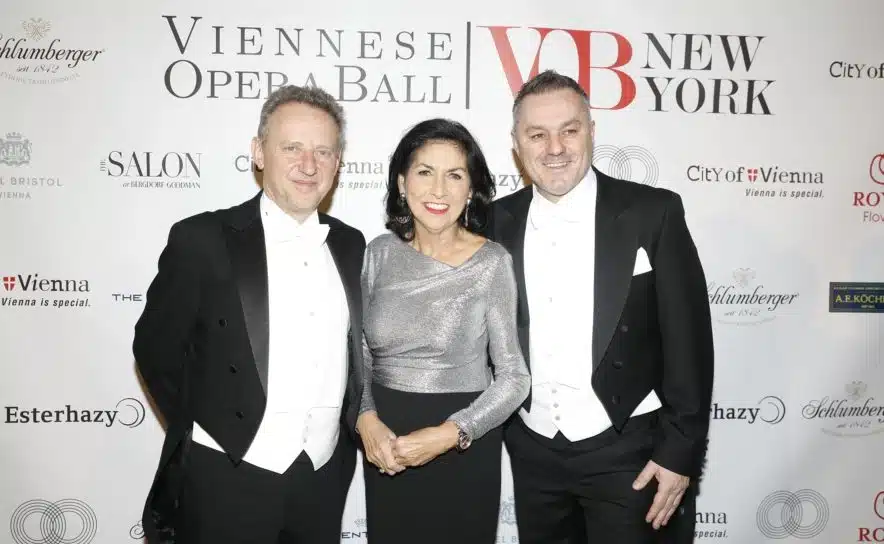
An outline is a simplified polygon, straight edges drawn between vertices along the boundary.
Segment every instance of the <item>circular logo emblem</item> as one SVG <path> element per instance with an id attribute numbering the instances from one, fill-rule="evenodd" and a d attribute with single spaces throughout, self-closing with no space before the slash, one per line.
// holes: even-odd
<path id="1" fill-rule="evenodd" d="M 765 414 L 759 418 L 772 425 L 781 422 L 785 416 L 786 409 L 783 401 L 779 397 L 770 395 L 763 398 L 759 401 L 759 405 L 764 405 L 765 409 Z"/>
<path id="2" fill-rule="evenodd" d="M 762 501 L 757 510 L 757 524 L 761 533 L 772 539 L 782 539 L 790 536 L 801 539 L 808 539 L 816 537 L 823 531 L 829 520 L 829 506 L 825 498 L 818 492 L 808 489 L 804 489 L 793 493 L 786 491 L 777 491 L 770 494 Z"/>
<path id="3" fill-rule="evenodd" d="M 143 403 L 134 398 L 124 398 L 117 403 L 116 408 L 119 413 L 117 421 L 122 425 L 132 428 L 139 426 L 144 421 L 146 412 Z"/>
<path id="4" fill-rule="evenodd" d="M 10 523 L 10 530 L 13 540 L 18 544 L 90 544 L 97 532 L 97 517 L 89 505 L 77 499 L 65 499 L 53 503 L 42 499 L 33 499 L 22 504 L 14 511 Z"/>
<path id="5" fill-rule="evenodd" d="M 653 155 L 645 148 L 638 146 L 619 147 L 610 145 L 599 145 L 594 148 L 593 161 L 597 167 L 612 177 L 640 183 L 651 186 L 656 186 L 659 178 L 659 166 Z"/>
<path id="6" fill-rule="evenodd" d="M 884 153 L 874 156 L 870 164 L 869 170 L 872 181 L 879 184 L 884 185 Z"/>

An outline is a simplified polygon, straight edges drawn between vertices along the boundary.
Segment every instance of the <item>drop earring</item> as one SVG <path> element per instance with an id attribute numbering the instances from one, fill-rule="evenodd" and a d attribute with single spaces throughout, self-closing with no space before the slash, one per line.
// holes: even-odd
<path id="1" fill-rule="evenodd" d="M 406 209 L 405 215 L 397 216 L 395 219 L 398 223 L 403 224 L 407 224 L 411 219 L 411 215 L 410 211 L 407 207 L 406 202 L 406 198 L 404 194 L 400 193 L 399 198 L 400 205 L 404 206 Z"/>

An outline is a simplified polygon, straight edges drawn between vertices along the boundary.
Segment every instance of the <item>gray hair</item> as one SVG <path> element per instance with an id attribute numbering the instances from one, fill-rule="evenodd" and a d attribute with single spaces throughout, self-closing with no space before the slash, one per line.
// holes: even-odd
<path id="1" fill-rule="evenodd" d="M 527 96 L 543 94 L 550 92 L 566 89 L 574 91 L 582 97 L 586 106 L 587 116 L 591 121 L 591 110 L 588 93 L 572 78 L 568 76 L 560 74 L 553 70 L 546 70 L 541 72 L 524 84 L 515 97 L 512 109 L 513 117 L 513 130 L 515 130 L 520 106 Z"/>
<path id="2" fill-rule="evenodd" d="M 291 103 L 304 104 L 322 110 L 331 116 L 338 128 L 339 133 L 338 142 L 338 150 L 343 151 L 345 144 L 345 129 L 346 123 L 343 109 L 333 96 L 319 87 L 302 87 L 294 85 L 287 85 L 277 89 L 270 94 L 262 106 L 258 128 L 258 138 L 263 142 L 267 135 L 267 126 L 270 116 L 281 106 Z"/>

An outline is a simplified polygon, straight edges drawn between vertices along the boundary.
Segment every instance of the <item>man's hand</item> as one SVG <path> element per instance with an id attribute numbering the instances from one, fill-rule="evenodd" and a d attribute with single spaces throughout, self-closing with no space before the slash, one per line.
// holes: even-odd
<path id="1" fill-rule="evenodd" d="M 396 439 L 394 443 L 393 451 L 396 461 L 402 465 L 409 467 L 422 466 L 442 454 L 453 448 L 457 444 L 458 434 L 457 426 L 450 421 L 438 426 L 423 428 Z"/>
<path id="2" fill-rule="evenodd" d="M 653 523 L 654 530 L 665 526 L 678 507 L 690 482 L 689 478 L 671 471 L 660 466 L 653 461 L 649 461 L 633 483 L 633 489 L 641 491 L 653 478 L 657 478 L 658 486 L 652 505 L 646 516 L 646 522 Z"/>
<path id="3" fill-rule="evenodd" d="M 357 431 L 361 438 L 364 446 L 366 459 L 372 464 L 379 468 L 381 472 L 391 475 L 404 471 L 406 467 L 397 462 L 392 452 L 393 444 L 397 437 L 379 418 L 376 412 L 372 410 L 360 414 L 357 421 Z"/>

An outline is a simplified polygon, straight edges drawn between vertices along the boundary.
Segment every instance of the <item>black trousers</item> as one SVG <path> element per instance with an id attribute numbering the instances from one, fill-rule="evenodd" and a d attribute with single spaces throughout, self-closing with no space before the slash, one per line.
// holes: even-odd
<path id="1" fill-rule="evenodd" d="M 550 439 L 531 431 L 517 415 L 508 426 L 505 436 L 513 476 L 515 505 L 520 544 L 630 544 L 689 543 L 693 541 L 694 503 L 693 493 L 686 493 L 680 509 L 673 516 L 666 527 L 656 530 L 644 520 L 657 489 L 655 479 L 641 491 L 632 490 L 633 481 L 651 458 L 658 425 L 658 414 L 653 412 L 630 418 L 621 434 L 612 428 L 585 440 L 570 442 L 559 433 Z"/>
<path id="2" fill-rule="evenodd" d="M 332 458 L 316 472 L 307 453 L 302 453 L 283 475 L 244 462 L 234 465 L 225 453 L 194 443 L 189 454 L 181 497 L 182 533 L 179 544 L 339 544 L 341 536 L 341 522 L 347 494 L 355 469 L 355 444 L 342 427 L 338 444 Z"/>
<path id="3" fill-rule="evenodd" d="M 450 451 L 420 467 L 410 468 L 392 477 L 380 474 L 377 468 L 365 462 L 364 469 L 368 538 L 368 544 L 494 544 L 497 531 L 501 480 L 502 429 L 498 426 L 479 438 L 463 453 Z M 399 436 L 425 427 L 437 425 L 451 414 L 469 405 L 481 393 L 415 393 L 398 391 L 373 384 L 373 395 L 380 417 Z"/>

